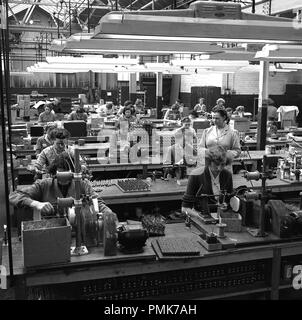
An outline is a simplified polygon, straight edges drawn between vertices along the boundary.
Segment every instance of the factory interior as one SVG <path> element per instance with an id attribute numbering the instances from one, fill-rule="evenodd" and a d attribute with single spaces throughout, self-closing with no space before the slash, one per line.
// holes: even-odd
<path id="1" fill-rule="evenodd" d="M 302 270 L 302 0 L 235 0 L 231 1 L 181 0 L 0 0 L 0 114 L 1 118 L 0 143 L 0 233 L 0 300 L 174 300 L 301 300 Z"/>

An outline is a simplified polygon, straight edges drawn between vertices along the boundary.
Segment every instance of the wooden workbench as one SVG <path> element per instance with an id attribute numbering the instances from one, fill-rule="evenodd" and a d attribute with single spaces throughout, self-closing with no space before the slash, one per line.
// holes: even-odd
<path id="1" fill-rule="evenodd" d="M 103 164 L 97 163 L 97 158 L 93 158 L 96 163 L 89 163 L 88 168 L 94 172 L 101 172 L 120 171 L 143 170 L 146 165 L 148 170 L 157 169 L 161 169 L 163 166 L 163 155 L 160 156 L 150 157 L 149 159 L 145 159 L 140 162 L 142 163 L 113 163 Z M 263 155 L 265 155 L 265 150 L 253 150 L 249 152 L 249 157 L 246 152 L 242 152 L 240 157 L 233 160 L 233 165 L 241 165 L 241 160 L 244 160 L 244 164 L 252 164 L 255 169 L 257 164 L 257 163 L 263 159 Z M 283 157 L 286 155 L 283 153 L 278 153 L 274 155 L 268 155 L 268 157 Z M 84 152 L 90 150 L 88 145 L 87 148 Z"/>
<path id="2" fill-rule="evenodd" d="M 281 281 L 282 267 L 282 259 L 301 254 L 302 250 L 302 241 L 296 240 L 281 240 L 272 235 L 267 238 L 257 238 L 250 237 L 248 246 L 236 246 L 231 249 L 209 252 L 200 246 L 200 255 L 196 257 L 172 257 L 167 259 L 156 256 L 151 244 L 154 238 L 148 239 L 143 253 L 128 255 L 118 252 L 117 256 L 104 257 L 102 247 L 91 248 L 89 254 L 81 257 L 72 257 L 70 262 L 50 266 L 36 267 L 25 269 L 23 264 L 22 245 L 16 238 L 13 242 L 13 255 L 15 282 L 17 286 L 17 298 L 27 298 L 28 288 L 36 288 L 36 298 L 45 298 L 45 294 L 53 289 L 48 286 L 63 285 L 60 290 L 64 290 L 71 284 L 86 288 L 85 293 L 93 294 L 102 296 L 107 293 L 109 299 L 145 298 L 155 297 L 179 299 L 199 298 L 203 299 L 229 297 L 253 293 L 270 292 L 270 299 L 279 299 L 279 289 L 286 288 L 291 288 L 291 281 Z M 251 283 L 240 285 L 232 279 L 244 279 L 247 275 L 241 266 L 253 266 L 257 261 L 265 264 L 267 270 L 264 274 L 262 279 L 253 278 Z M 165 237 L 170 238 L 178 237 L 196 239 L 196 235 L 182 223 L 166 225 Z M 157 286 L 170 289 L 173 283 L 175 287 L 173 294 L 161 296 Z M 197 288 L 190 285 L 190 276 L 193 276 L 195 282 L 205 281 L 210 285 Z M 2 263 L 8 270 L 8 252 L 7 247 L 3 247 L 3 259 Z M 218 268 L 224 268 L 224 273 L 217 277 L 215 273 Z M 96 288 L 100 286 L 99 280 L 104 287 L 104 291 Z M 249 237 L 240 232 L 237 237 Z M 73 286 L 72 295 L 77 293 Z M 137 297 L 136 292 L 141 292 Z M 194 278 L 198 273 L 198 278 Z M 96 286 L 93 290 L 91 286 Z"/>
<path id="3" fill-rule="evenodd" d="M 289 139 L 284 140 L 280 140 L 269 138 L 267 138 L 266 146 L 267 145 L 271 145 L 283 147 L 290 143 L 292 141 Z M 250 148 L 256 148 L 257 146 L 257 141 L 255 140 L 248 140 L 250 141 L 245 141 L 245 145 L 249 147 Z"/>
<path id="4" fill-rule="evenodd" d="M 140 192 L 124 193 L 116 186 L 104 187 L 103 191 L 99 193 L 99 194 L 108 205 L 115 204 L 155 202 L 181 200 L 187 186 L 179 186 L 174 179 L 170 181 L 164 181 L 158 178 L 151 186 L 150 191 Z M 292 192 L 297 192 L 302 190 L 302 182 L 293 184 L 287 181 L 276 178 L 271 180 L 267 180 L 267 187 L 271 188 L 273 193 Z M 233 182 L 234 188 L 245 185 L 251 188 L 251 184 L 240 174 L 233 174 Z M 261 190 L 261 180 L 252 182 L 255 190 Z M 26 189 L 27 185 L 18 185 L 18 190 Z"/>
<path id="5" fill-rule="evenodd" d="M 157 179 L 151 186 L 150 191 L 140 192 L 124 193 L 116 186 L 105 187 L 99 195 L 100 195 L 107 205 L 116 204 L 153 202 L 168 201 L 182 200 L 182 197 L 186 189 L 186 186 L 179 186 L 175 180 L 169 181 L 165 181 Z M 289 182 L 275 178 L 275 179 L 267 181 L 267 186 L 272 189 L 273 192 L 287 192 L 300 191 L 302 188 L 302 182 L 297 184 L 290 184 Z M 251 188 L 251 184 L 240 174 L 233 174 L 233 182 L 234 188 L 245 185 Z M 257 181 L 252 181 L 255 190 L 261 190 L 261 180 Z"/>

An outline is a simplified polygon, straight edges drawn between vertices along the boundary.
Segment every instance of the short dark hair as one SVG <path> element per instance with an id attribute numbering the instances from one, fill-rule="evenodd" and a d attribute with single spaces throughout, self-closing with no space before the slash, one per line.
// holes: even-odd
<path id="1" fill-rule="evenodd" d="M 218 108 L 214 108 L 213 111 L 215 113 L 219 113 L 224 119 L 225 117 L 226 122 L 229 118 L 227 112 L 225 108 L 221 108 L 217 107 Z"/>
<path id="2" fill-rule="evenodd" d="M 58 128 L 57 127 L 56 123 L 48 123 L 44 128 L 44 132 L 46 133 L 51 130 Z"/>
<path id="3" fill-rule="evenodd" d="M 217 110 L 224 109 L 225 109 L 225 106 L 221 106 L 217 105 L 213 107 L 212 112 L 217 112 Z"/>
<path id="4" fill-rule="evenodd" d="M 171 107 L 171 110 L 179 110 L 179 106 L 175 104 L 174 103 Z"/>
<path id="5" fill-rule="evenodd" d="M 83 106 L 79 106 L 76 111 L 76 113 L 84 113 L 85 111 Z"/>
<path id="6" fill-rule="evenodd" d="M 246 107 L 239 105 L 241 106 L 237 106 L 236 109 L 237 112 L 244 112 L 245 108 Z"/>
<path id="7" fill-rule="evenodd" d="M 125 106 L 123 110 L 123 112 L 124 116 L 127 110 L 130 110 L 131 114 L 131 116 L 134 112 L 134 107 L 131 105 L 127 105 L 129 106 Z"/>
<path id="8" fill-rule="evenodd" d="M 54 140 L 55 138 L 57 127 L 58 126 L 54 123 L 50 124 L 49 124 L 44 127 L 44 132 L 48 135 L 51 140 Z"/>
<path id="9" fill-rule="evenodd" d="M 44 105 L 44 109 L 45 111 L 46 107 L 50 109 L 51 111 L 53 108 L 53 104 L 51 103 L 47 103 Z"/>
<path id="10" fill-rule="evenodd" d="M 111 109 L 113 108 L 113 103 L 109 102 L 107 103 L 106 104 L 106 108 Z"/>
<path id="11" fill-rule="evenodd" d="M 188 117 L 184 117 L 181 119 L 181 123 L 187 122 L 191 122 L 191 119 L 187 116 Z"/>
<path id="12" fill-rule="evenodd" d="M 68 130 L 61 128 L 57 129 L 55 129 L 55 138 L 58 139 L 68 139 L 70 136 L 70 134 Z"/>
<path id="13" fill-rule="evenodd" d="M 61 169 L 65 171 L 70 171 L 74 172 L 74 165 L 73 163 L 74 159 L 71 160 L 71 155 L 70 155 L 65 151 L 56 156 L 56 157 L 53 162 L 52 162 L 48 168 L 48 172 L 52 175 L 55 175 L 58 169 Z"/>
<path id="14" fill-rule="evenodd" d="M 230 107 L 229 107 L 225 109 L 227 113 L 228 112 L 233 112 L 233 109 Z"/>

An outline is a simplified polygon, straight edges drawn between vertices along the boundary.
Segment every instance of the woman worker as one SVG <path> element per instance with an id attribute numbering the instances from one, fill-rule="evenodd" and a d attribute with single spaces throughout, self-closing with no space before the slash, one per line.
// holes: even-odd
<path id="1" fill-rule="evenodd" d="M 229 120 L 228 115 L 225 109 L 217 108 L 213 115 L 214 125 L 204 130 L 204 131 L 199 144 L 199 149 L 204 148 L 208 148 L 219 145 L 225 148 L 229 156 L 235 158 L 239 156 L 241 151 L 240 141 L 238 131 L 231 128 L 228 123 Z"/>
<path id="2" fill-rule="evenodd" d="M 176 104 L 172 105 L 171 109 L 168 109 L 165 114 L 164 118 L 164 122 L 168 123 L 171 122 L 175 122 L 181 120 L 182 115 L 181 110 L 181 109 L 180 105 Z"/>
<path id="3" fill-rule="evenodd" d="M 120 107 L 117 113 L 117 116 L 121 116 L 123 113 L 124 108 L 128 106 L 132 106 L 132 101 L 128 100 L 127 99 L 124 103 L 124 105 Z"/>
<path id="4" fill-rule="evenodd" d="M 49 167 L 49 171 L 52 175 L 52 177 L 41 180 L 37 180 L 34 184 L 28 187 L 22 191 L 18 190 L 11 193 L 9 197 L 10 203 L 14 206 L 21 208 L 22 207 L 27 207 L 36 209 L 40 211 L 42 215 L 47 215 L 47 216 L 56 214 L 63 215 L 63 211 L 56 212 L 57 208 L 55 204 L 57 203 L 57 198 L 75 197 L 75 183 L 73 179 L 64 181 L 58 181 L 56 177 L 56 173 L 62 171 L 74 171 L 73 163 L 71 161 L 67 153 L 60 153 L 54 160 Z M 84 194 L 92 198 L 98 198 L 99 210 L 102 213 L 106 212 L 114 214 L 111 209 L 107 207 L 103 201 L 93 189 L 90 182 L 85 179 L 80 181 L 81 194 Z"/>
<path id="5" fill-rule="evenodd" d="M 181 121 L 182 127 L 175 130 L 174 136 L 175 138 L 175 143 L 167 148 L 167 152 L 164 152 L 164 164 L 186 164 L 190 166 L 196 163 L 194 145 L 197 139 L 196 132 L 192 126 L 191 118 L 185 116 Z"/>
<path id="6" fill-rule="evenodd" d="M 68 117 L 69 122 L 70 121 L 79 120 L 85 120 L 83 121 L 87 122 L 88 116 L 84 109 L 84 107 L 80 106 L 78 106 L 76 110 L 76 111 L 71 112 Z"/>
<path id="7" fill-rule="evenodd" d="M 35 164 L 36 178 L 40 178 L 45 168 L 49 173 L 49 168 L 52 163 L 58 155 L 64 152 L 71 158 L 74 158 L 74 152 L 72 148 L 68 146 L 68 139 L 70 136 L 69 132 L 65 129 L 55 129 L 54 144 L 46 148 L 40 153 Z M 85 163 L 81 157 L 80 160 L 82 167 L 82 172 L 87 170 Z"/>
<path id="8" fill-rule="evenodd" d="M 205 98 L 204 100 L 204 98 L 199 98 L 199 103 L 195 105 L 194 110 L 195 111 L 199 114 L 197 115 L 204 115 L 206 112 L 207 111 L 206 106 L 204 103 Z"/>
<path id="9" fill-rule="evenodd" d="M 128 122 L 128 126 L 130 130 L 132 124 L 137 122 L 137 118 L 136 118 L 134 109 L 132 105 L 127 105 L 129 106 L 124 107 L 122 114 L 119 118 L 118 120 L 118 124 L 117 125 L 118 129 L 121 127 L 121 123 L 125 123 L 124 124 Z"/>
<path id="10" fill-rule="evenodd" d="M 44 108 L 44 112 L 43 112 L 39 115 L 38 122 L 41 123 L 49 122 L 53 122 L 57 119 L 56 118 L 55 114 L 52 109 L 51 104 L 46 104 Z"/>
<path id="11" fill-rule="evenodd" d="M 197 168 L 192 171 L 189 177 L 186 191 L 183 197 L 182 208 L 182 212 L 191 215 L 196 215 L 196 210 L 201 212 L 208 213 L 210 212 L 204 212 L 207 205 L 210 211 L 215 212 L 218 203 L 222 203 L 224 201 L 228 204 L 233 188 L 233 183 L 232 174 L 224 167 L 232 161 L 227 155 L 227 153 L 222 146 L 217 145 L 206 150 L 206 164 L 205 168 Z M 223 196 L 222 192 L 226 192 L 226 197 Z"/>
<path id="12" fill-rule="evenodd" d="M 45 134 L 41 137 L 38 138 L 36 144 L 36 156 L 37 156 L 46 148 L 52 145 L 55 139 L 55 129 L 57 128 L 56 124 L 52 123 L 47 125 L 46 125 L 44 129 Z"/>
<path id="13" fill-rule="evenodd" d="M 136 99 L 134 106 L 135 110 L 135 113 L 138 114 L 145 114 L 145 108 L 141 99 Z"/>
<path id="14" fill-rule="evenodd" d="M 214 112 L 218 109 L 225 109 L 225 100 L 223 98 L 219 98 L 218 100 L 217 98 L 216 105 L 213 107 L 212 112 Z"/>

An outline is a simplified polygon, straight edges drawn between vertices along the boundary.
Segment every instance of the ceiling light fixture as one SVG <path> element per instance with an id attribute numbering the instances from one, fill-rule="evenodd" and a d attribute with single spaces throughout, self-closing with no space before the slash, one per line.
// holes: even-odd
<path id="1" fill-rule="evenodd" d="M 94 39 L 119 39 L 142 40 L 155 39 L 175 41 L 179 40 L 184 42 L 186 41 L 223 42 L 273 44 L 302 44 L 300 30 L 293 28 L 292 19 L 276 17 L 269 17 L 241 12 L 241 8 L 240 4 L 222 2 L 218 4 L 214 1 L 197 1 L 190 4 L 189 9 L 177 10 L 156 10 L 133 12 L 111 12 L 103 16 L 95 30 Z"/>

